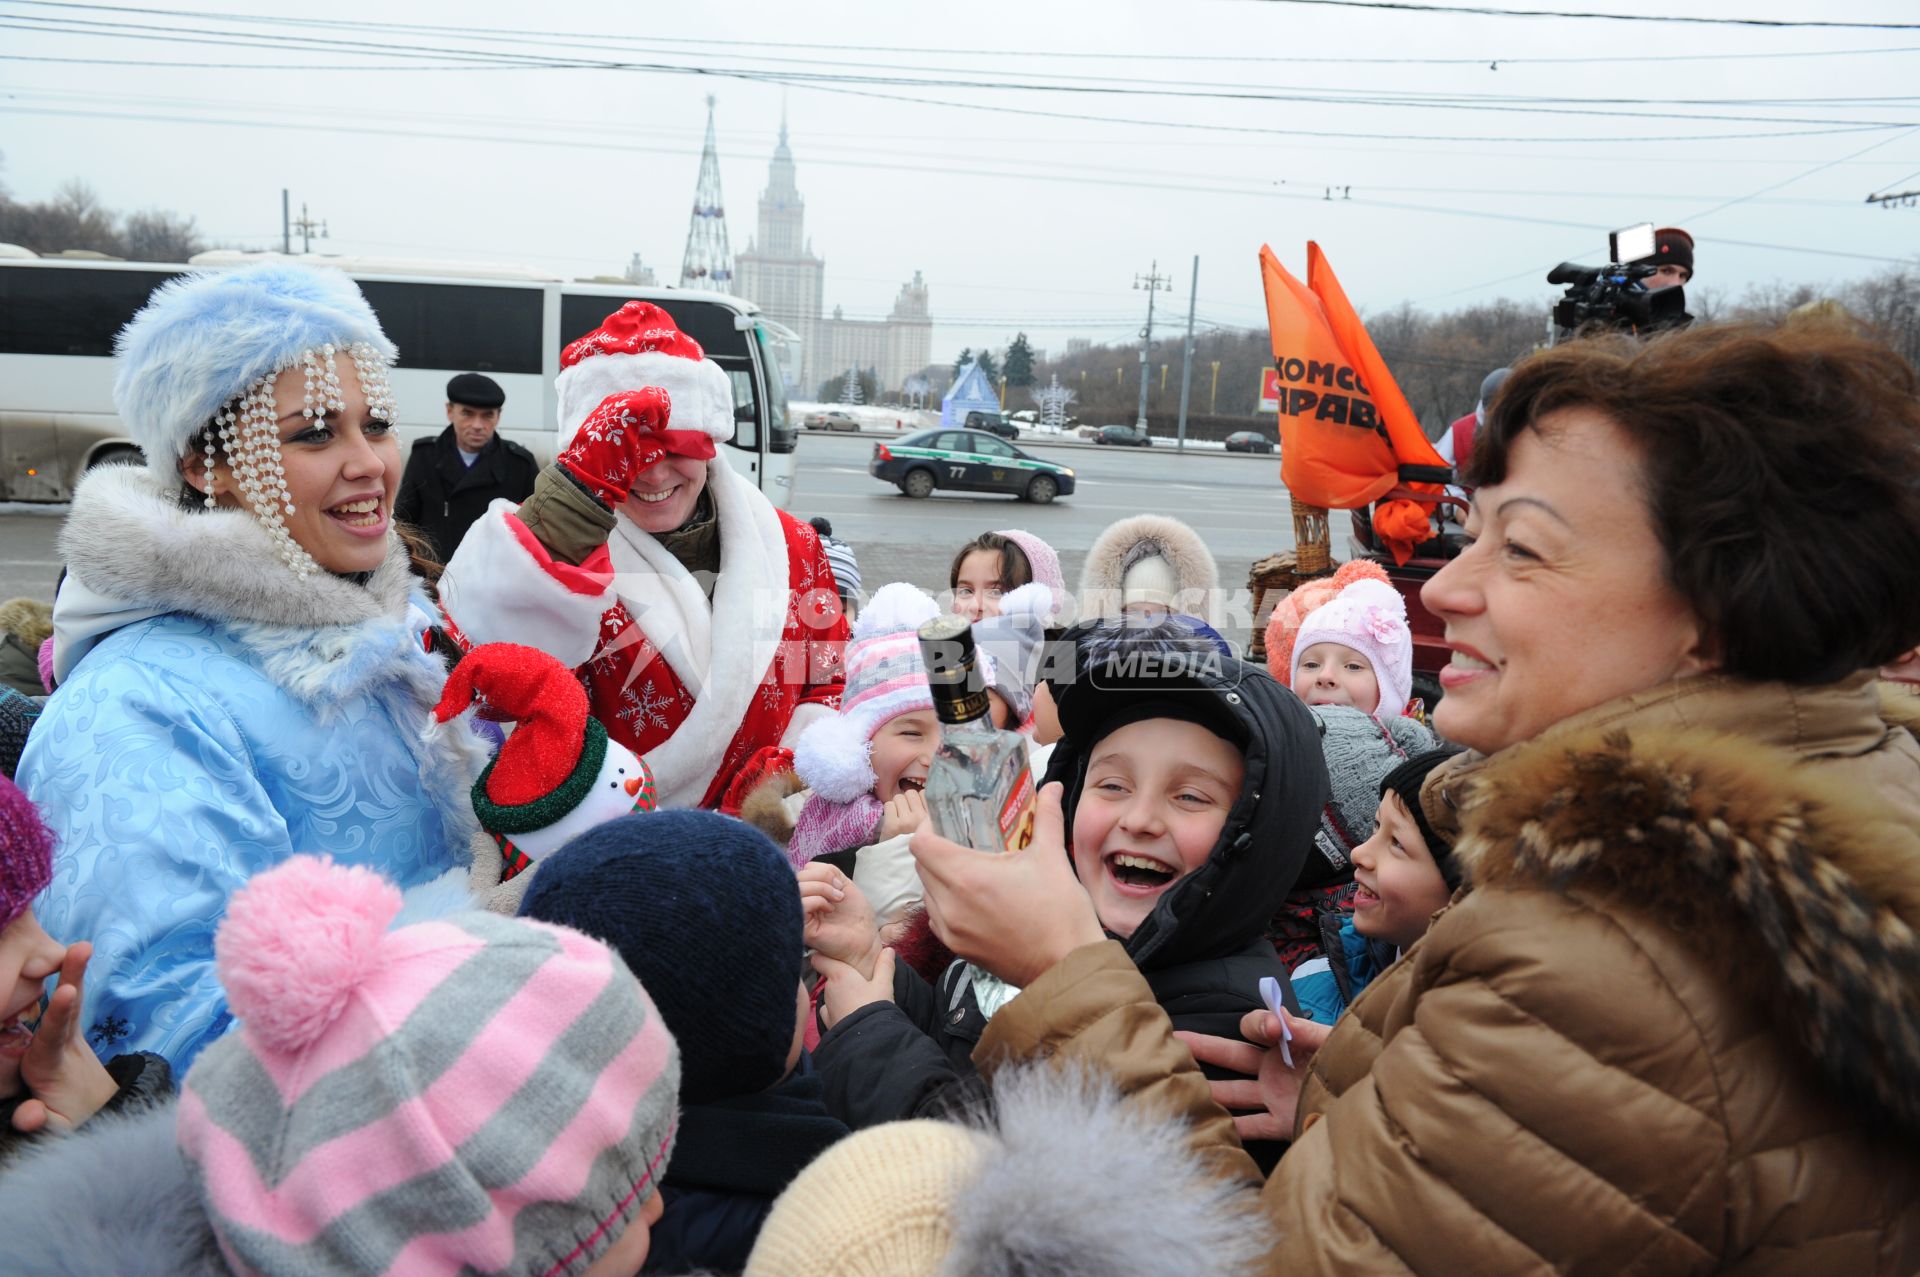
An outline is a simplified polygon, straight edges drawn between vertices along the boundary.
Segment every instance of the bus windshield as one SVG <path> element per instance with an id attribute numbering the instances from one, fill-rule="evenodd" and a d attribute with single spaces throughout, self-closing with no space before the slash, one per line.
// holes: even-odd
<path id="1" fill-rule="evenodd" d="M 790 420 L 785 374 L 780 348 L 785 342 L 762 321 L 754 324 L 764 368 L 767 387 L 767 423 L 771 451 L 792 451 L 798 438 Z"/>

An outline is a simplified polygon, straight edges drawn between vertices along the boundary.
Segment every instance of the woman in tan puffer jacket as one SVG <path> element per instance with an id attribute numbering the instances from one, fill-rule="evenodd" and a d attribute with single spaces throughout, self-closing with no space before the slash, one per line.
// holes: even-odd
<path id="1" fill-rule="evenodd" d="M 1422 796 L 1429 818 L 1453 827 L 1468 885 L 1332 1030 L 1296 1023 L 1296 1071 L 1273 1050 L 1238 1057 L 1259 1082 L 1216 1084 L 1215 1097 L 1267 1111 L 1229 1118 L 1114 947 L 1100 944 L 1048 856 L 976 858 L 924 834 L 915 841 L 931 910 L 953 949 L 1026 988 L 990 1025 L 976 1057 L 986 1066 L 1034 1054 L 1101 1058 L 1140 1099 L 1181 1111 L 1223 1175 L 1253 1174 L 1233 1137 L 1284 1123 L 1297 1137 L 1262 1198 L 1283 1237 L 1268 1264 L 1277 1273 L 1914 1274 L 1920 1261 L 1920 705 L 1884 692 L 1869 673 L 1920 635 L 1920 383 L 1891 351 L 1837 330 L 1696 329 L 1640 345 L 1579 341 L 1522 363 L 1492 406 L 1474 458 L 1476 542 L 1424 589 L 1456 652 L 1435 726 L 1475 751 L 1435 774 Z M 1242 1027 L 1271 1041 L 1274 1018 L 1259 1011 Z"/>

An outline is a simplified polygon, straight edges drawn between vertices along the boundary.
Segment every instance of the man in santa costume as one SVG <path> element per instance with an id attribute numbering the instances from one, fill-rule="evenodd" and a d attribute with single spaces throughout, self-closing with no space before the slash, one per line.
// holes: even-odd
<path id="1" fill-rule="evenodd" d="M 816 717 L 834 709 L 842 686 L 841 655 L 848 632 L 818 536 L 812 528 L 777 509 L 715 451 L 734 431 L 733 398 L 729 377 L 657 305 L 629 300 L 598 329 L 566 347 L 558 379 L 560 455 L 538 477 L 533 495 L 519 506 L 497 499 L 461 543 L 438 588 L 450 629 L 463 645 L 514 642 L 547 651 L 582 677 L 595 719 L 651 767 L 662 807 L 722 806 L 735 779 L 760 773 Z"/>

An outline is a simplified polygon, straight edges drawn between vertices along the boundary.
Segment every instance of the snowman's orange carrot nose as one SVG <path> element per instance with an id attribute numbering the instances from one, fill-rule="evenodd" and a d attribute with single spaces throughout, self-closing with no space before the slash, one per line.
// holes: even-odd
<path id="1" fill-rule="evenodd" d="M 629 797 L 638 797 L 645 779 L 641 776 L 633 776 L 623 782 L 623 787 Z"/>

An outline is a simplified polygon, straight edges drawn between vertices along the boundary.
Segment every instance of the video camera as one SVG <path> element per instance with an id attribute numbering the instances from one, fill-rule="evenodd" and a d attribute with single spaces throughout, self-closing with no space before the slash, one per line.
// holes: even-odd
<path id="1" fill-rule="evenodd" d="M 1609 265 L 1594 268 L 1565 261 L 1548 273 L 1547 283 L 1568 286 L 1552 312 L 1557 337 L 1569 336 L 1593 326 L 1635 332 L 1681 323 L 1686 321 L 1684 289 L 1679 286 L 1650 291 L 1640 282 L 1658 272 L 1655 227 L 1648 222 L 1609 234 Z"/>

